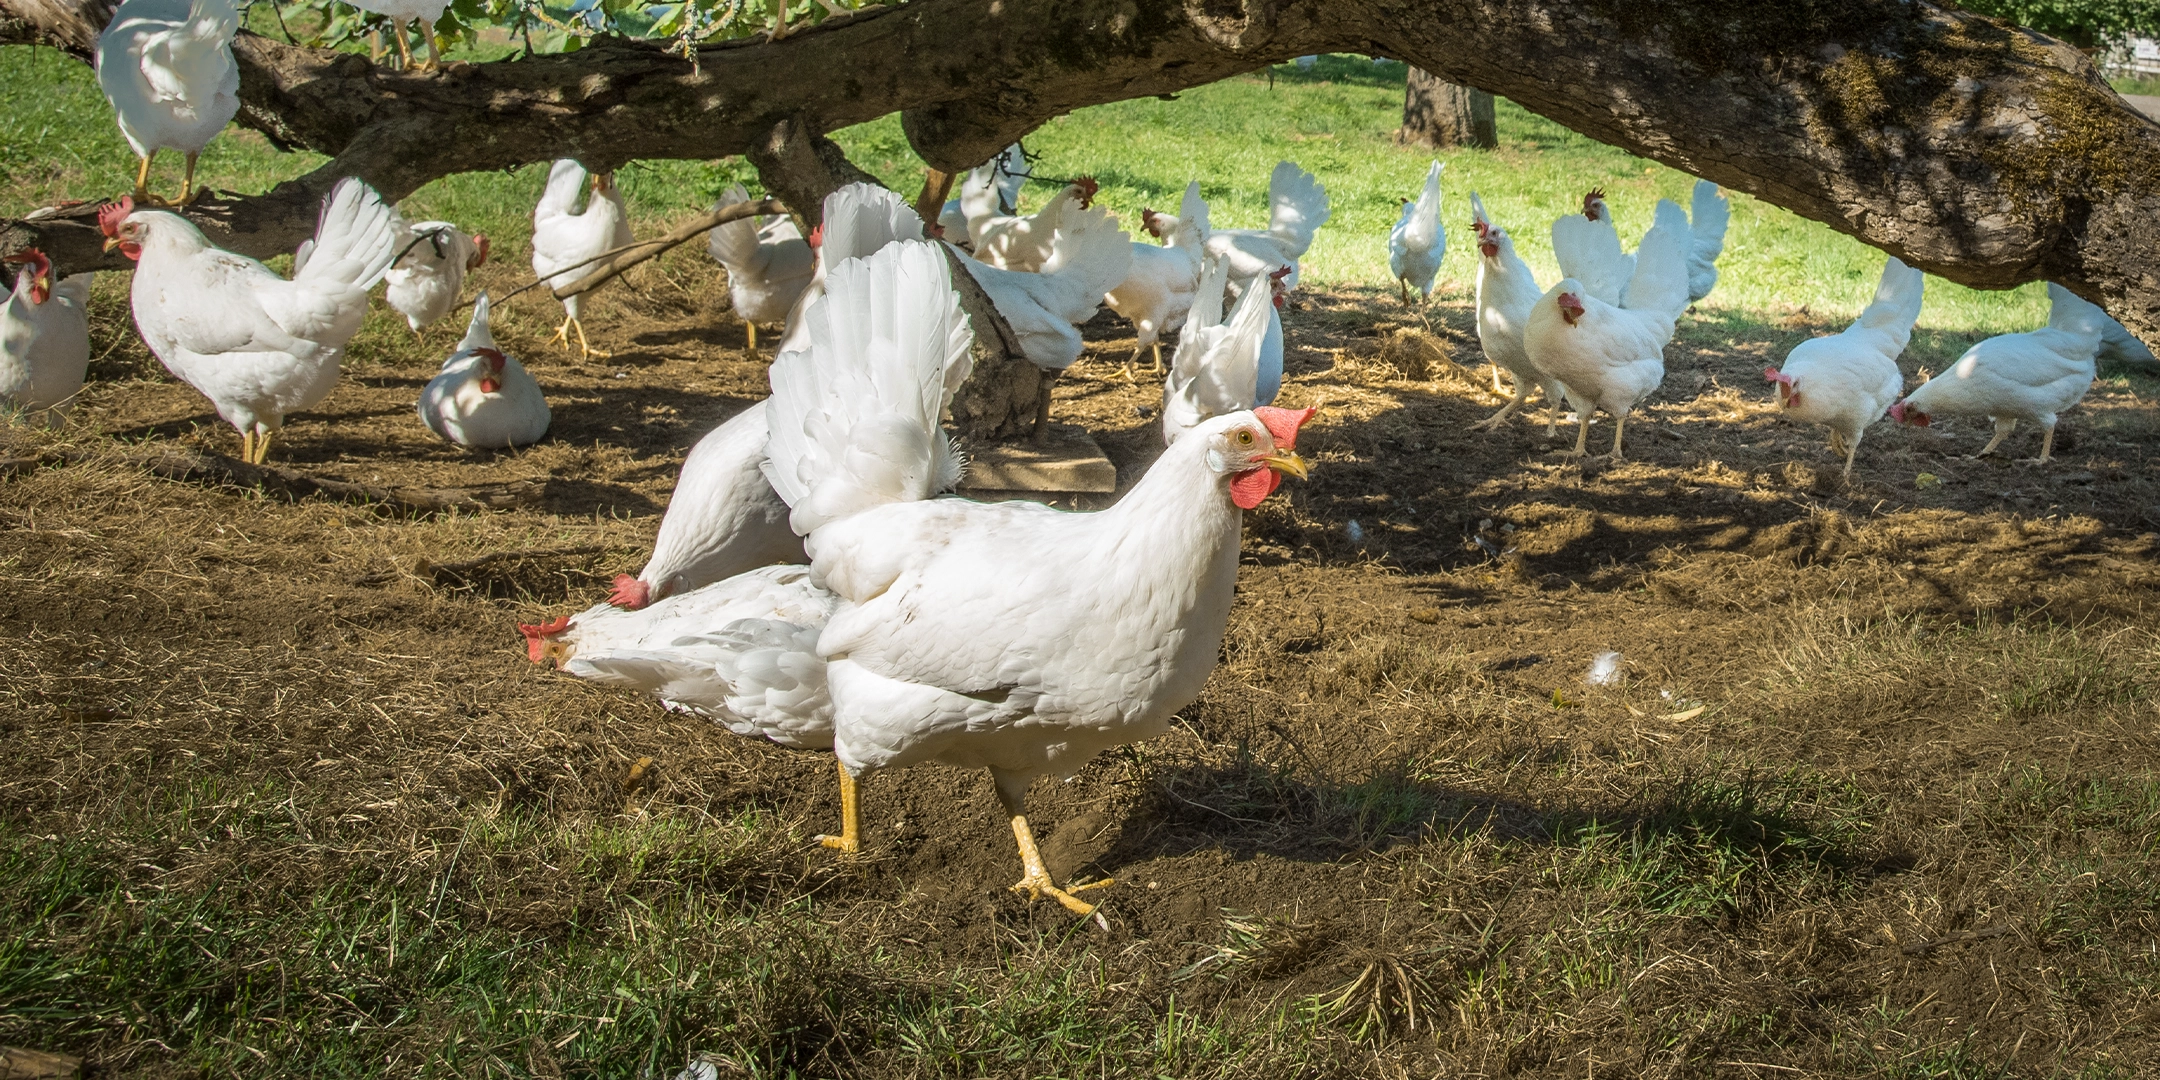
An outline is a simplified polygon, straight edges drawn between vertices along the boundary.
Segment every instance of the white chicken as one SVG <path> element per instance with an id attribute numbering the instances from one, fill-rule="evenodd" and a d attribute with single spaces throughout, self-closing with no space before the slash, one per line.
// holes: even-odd
<path id="1" fill-rule="evenodd" d="M 1281 300 L 1281 278 L 1272 279 L 1272 289 L 1248 288 L 1225 323 L 1222 309 L 1227 269 L 1223 260 L 1210 259 L 1202 275 L 1200 293 L 1173 357 L 1162 406 L 1164 441 L 1168 445 L 1212 418 L 1253 408 L 1259 393 L 1262 348 L 1273 309 Z"/>
<path id="2" fill-rule="evenodd" d="M 1285 266 L 1292 268 L 1285 284 L 1294 290 L 1299 281 L 1298 265 L 1317 231 L 1331 216 L 1327 193 L 1315 176 L 1284 160 L 1272 170 L 1269 188 L 1270 224 L 1266 230 L 1213 230 L 1206 245 L 1207 254 L 1228 260 L 1228 274 L 1233 292 L 1241 292 L 1245 284 Z"/>
<path id="3" fill-rule="evenodd" d="M 566 285 L 589 273 L 606 253 L 633 243 L 625 205 L 610 173 L 592 173 L 592 194 L 584 211 L 574 209 L 588 172 L 575 160 L 563 159 L 553 162 L 546 187 L 533 215 L 532 264 L 535 274 L 551 288 Z M 583 293 L 561 299 L 567 316 L 553 338 L 567 346 L 571 329 L 576 330 L 581 357 L 608 356 L 590 346 L 580 320 Z"/>
<path id="4" fill-rule="evenodd" d="M 1689 299 L 1691 303 L 1705 298 L 1713 289 L 1718 277 L 1716 263 L 1721 254 L 1730 219 L 1729 202 L 1714 182 L 1699 179 L 1693 187 L 1691 198 L 1689 263 Z"/>
<path id="5" fill-rule="evenodd" d="M 1570 456 L 1585 456 L 1591 413 L 1601 407 L 1616 418 L 1612 461 L 1624 461 L 1622 441 L 1627 413 L 1663 381 L 1663 347 L 1672 337 L 1675 321 L 1687 306 L 1687 224 L 1685 211 L 1669 200 L 1659 200 L 1655 223 L 1633 255 L 1634 273 L 1624 285 L 1624 300 L 1617 306 L 1604 302 L 1573 277 L 1558 282 L 1532 307 L 1524 332 L 1524 346 L 1532 367 L 1559 382 L 1579 417 L 1578 441 Z"/>
<path id="6" fill-rule="evenodd" d="M 1927 427 L 1935 416 L 1986 416 L 1994 420 L 1994 436 L 1977 456 L 1991 455 L 2021 419 L 2040 425 L 2044 433 L 2039 457 L 2030 463 L 2043 464 L 2050 460 L 2058 414 L 2079 403 L 2093 381 L 2105 312 L 2060 286 L 2048 283 L 2051 308 L 2049 326 L 2038 330 L 1992 337 L 1973 345 L 1951 366 L 1890 408 L 1890 416 L 1901 423 Z"/>
<path id="7" fill-rule="evenodd" d="M 2102 342 L 2097 355 L 2100 360 L 2113 360 L 2148 371 L 2160 366 L 2160 359 L 2145 344 L 2118 321 L 2108 316 L 2102 326 Z"/>
<path id="8" fill-rule="evenodd" d="M 1494 392 L 1500 392 L 1499 372 L 1505 369 L 1514 383 L 1513 399 L 1494 415 L 1470 427 L 1474 431 L 1495 430 L 1526 403 L 1532 389 L 1542 387 L 1547 398 L 1547 439 L 1554 435 L 1564 391 L 1560 383 L 1534 366 L 1524 345 L 1524 328 L 1543 291 L 1530 268 L 1518 255 L 1506 229 L 1492 222 L 1475 191 L 1470 195 L 1480 258 L 1476 282 L 1477 328 L 1482 352 L 1494 366 Z"/>
<path id="9" fill-rule="evenodd" d="M 78 274 L 54 283 L 50 260 L 41 250 L 31 248 L 0 260 L 17 267 L 12 292 L 0 306 L 0 405 L 25 415 L 40 414 L 49 425 L 64 416 L 85 379 L 90 347 L 86 318 L 87 301 L 94 274 Z"/>
<path id="10" fill-rule="evenodd" d="M 1053 239 L 1052 252 L 1037 273 L 1016 272 L 990 266 L 963 255 L 959 258 L 1015 333 L 1025 358 L 1044 369 L 1062 370 L 1077 360 L 1085 348 L 1079 326 L 1089 321 L 1104 302 L 1106 293 L 1128 277 L 1134 253 L 1128 235 L 1117 227 L 1116 218 L 1104 209 L 1068 211 Z"/>
<path id="11" fill-rule="evenodd" d="M 185 174 L 178 205 L 194 198 L 193 178 L 200 153 L 237 113 L 239 77 L 230 46 L 241 21 L 233 0 L 124 0 L 98 39 L 95 62 L 99 84 L 113 106 L 119 127 L 140 161 L 132 198 L 145 206 L 174 205 L 146 191 L 154 155 L 169 148 L 185 155 Z"/>
<path id="12" fill-rule="evenodd" d="M 403 253 L 385 274 L 385 304 L 405 317 L 415 336 L 458 305 L 466 274 L 485 265 L 491 243 L 485 235 L 468 235 L 451 222 L 427 221 L 410 226 L 408 236 L 400 240 Z"/>
<path id="13" fill-rule="evenodd" d="M 1132 378 L 1132 363 L 1144 349 L 1153 348 L 1154 372 L 1161 373 L 1160 335 L 1183 327 L 1200 285 L 1204 246 L 1208 233 L 1207 209 L 1196 180 L 1189 183 L 1176 218 L 1146 208 L 1141 211 L 1142 224 L 1162 245 L 1133 241 L 1133 264 L 1125 279 L 1104 298 L 1109 307 L 1134 323 L 1137 333 L 1136 348 L 1125 364 L 1124 376 Z M 1215 310 L 1220 317 L 1220 297 Z"/>
<path id="14" fill-rule="evenodd" d="M 689 453 L 662 520 L 651 558 L 637 576 L 618 575 L 608 602 L 633 610 L 773 562 L 806 562 L 801 541 L 787 524 L 788 510 L 762 472 L 768 434 L 766 403 L 761 400 L 703 437 Z M 825 199 L 818 252 L 836 262 L 865 257 L 902 238 L 922 240 L 920 218 L 897 194 L 870 184 L 854 184 L 835 192 Z M 809 331 L 800 300 L 781 352 L 809 348 Z M 806 301 L 823 296 L 821 260 L 819 280 L 803 293 Z"/>
<path id="15" fill-rule="evenodd" d="M 923 222 L 911 205 L 895 192 L 872 184 L 858 183 L 842 187 L 824 199 L 821 221 L 807 240 L 816 258 L 812 278 L 789 312 L 787 330 L 776 352 L 785 352 L 807 348 L 809 340 L 803 313 L 823 294 L 826 265 L 867 256 L 898 239 L 924 240 Z"/>
<path id="16" fill-rule="evenodd" d="M 1828 426 L 1832 451 L 1845 454 L 1843 478 L 1849 482 L 1858 445 L 1867 427 L 1881 419 L 1903 391 L 1903 377 L 1895 361 L 1905 348 L 1922 307 L 1925 276 L 1893 256 L 1887 260 L 1874 299 L 1854 323 L 1840 333 L 1804 341 L 1789 352 L 1782 369 L 1765 369 L 1765 377 L 1774 383 L 1782 413 L 1793 420 Z"/>
<path id="17" fill-rule="evenodd" d="M 135 210 L 130 199 L 100 209 L 99 218 L 108 249 L 116 247 L 137 262 L 131 293 L 133 313 L 142 337 L 170 372 L 211 399 L 221 417 L 241 431 L 243 459 L 262 464 L 286 414 L 319 403 L 335 386 L 345 346 L 365 320 L 369 289 L 384 276 L 406 231 L 403 223 L 369 185 L 348 176 L 333 188 L 319 217 L 312 258 L 288 281 L 257 261 L 212 246 L 190 221 L 169 211 Z"/>
<path id="18" fill-rule="evenodd" d="M 790 747 L 827 748 L 832 743 L 830 703 L 825 693 L 825 665 L 815 652 L 816 639 L 836 603 L 833 594 L 811 584 L 807 565 L 779 565 L 755 569 L 628 611 L 605 603 L 542 625 L 520 624 L 532 663 L 554 662 L 562 672 L 596 682 L 653 692 L 667 707 L 717 720 L 739 734 L 764 737 Z"/>
<path id="19" fill-rule="evenodd" d="M 1072 228 L 1070 221 L 1076 215 L 1090 209 L 1099 185 L 1093 178 L 1084 176 L 1065 187 L 1034 214 L 1029 216 L 995 216 L 972 219 L 969 224 L 973 255 L 984 264 L 1009 271 L 1032 272 L 1040 270 L 1050 257 L 1054 237 L 1059 230 Z"/>
<path id="20" fill-rule="evenodd" d="M 1624 290 L 1633 273 L 1636 256 L 1623 253 L 1613 216 L 1601 189 L 1594 189 L 1584 196 L 1584 214 L 1563 216 L 1552 224 L 1552 247 L 1563 276 L 1578 279 L 1590 294 L 1610 304 L 1625 306 Z M 1730 216 L 1728 202 L 1715 183 L 1698 179 L 1692 190 L 1693 215 L 1677 219 L 1688 226 L 1685 238 L 1690 303 L 1708 295 L 1717 280 L 1716 260 L 1721 254 Z"/>
<path id="21" fill-rule="evenodd" d="M 418 23 L 425 42 L 428 58 L 419 70 L 435 70 L 441 65 L 440 47 L 433 29 L 448 6 L 447 0 L 351 0 L 354 7 L 386 16 L 390 22 L 403 69 L 414 69 L 413 57 L 407 37 L 407 23 Z"/>
<path id="22" fill-rule="evenodd" d="M 1398 282 L 1403 303 L 1408 306 L 1410 289 L 1415 287 L 1423 299 L 1428 300 L 1444 254 L 1445 238 L 1439 224 L 1442 201 L 1441 187 L 1442 163 L 1436 160 L 1431 163 L 1419 198 L 1403 202 L 1401 216 L 1389 235 L 1389 264 L 1391 273 Z"/>
<path id="23" fill-rule="evenodd" d="M 943 326 L 966 327 L 934 249 L 903 243 L 866 261 L 865 275 L 896 265 L 888 280 L 900 295 L 853 316 L 823 304 L 812 316 L 815 352 L 784 354 L 775 364 L 769 471 L 812 555 L 811 579 L 841 600 L 819 637 L 842 781 L 842 832 L 825 843 L 848 852 L 860 849 L 856 778 L 929 760 L 991 769 L 1025 868 L 1016 890 L 1054 898 L 1079 914 L 1094 908 L 1051 880 L 1025 816 L 1025 790 L 1040 774 L 1070 774 L 1102 750 L 1158 735 L 1199 692 L 1216 661 L 1237 578 L 1242 513 L 1272 493 L 1281 472 L 1305 475 L 1293 441 L 1310 411 L 1239 412 L 1209 421 L 1170 447 L 1120 502 L 1099 514 L 1064 513 L 1035 504 L 923 499 L 952 452 L 920 422 L 893 423 L 894 397 L 862 404 L 841 420 L 828 403 L 857 397 L 848 387 L 883 385 L 876 371 L 913 379 L 925 404 L 936 402 L 935 384 L 906 353 L 933 349 Z M 871 370 L 850 372 L 832 359 L 849 357 Z"/>
<path id="24" fill-rule="evenodd" d="M 491 334 L 489 297 L 483 290 L 476 301 L 467 332 L 454 353 L 424 389 L 417 406 L 421 420 L 439 437 L 461 446 L 476 448 L 505 448 L 531 445 L 546 435 L 552 415 L 537 380 L 515 359 L 501 351 Z"/>
<path id="25" fill-rule="evenodd" d="M 815 268 L 815 254 L 792 219 L 782 214 L 763 220 L 743 218 L 720 225 L 708 233 L 708 251 L 726 270 L 733 309 L 745 326 L 749 349 L 756 351 L 757 323 L 783 322 L 812 279 Z M 715 208 L 748 201 L 748 194 L 741 184 L 732 184 L 720 197 Z"/>
<path id="26" fill-rule="evenodd" d="M 958 195 L 947 201 L 941 210 L 938 223 L 942 231 L 941 239 L 972 249 L 973 243 L 969 222 L 999 216 L 1012 216 L 1016 211 L 1020 194 L 1027 177 L 1026 164 L 1022 147 L 1016 143 L 990 162 L 971 171 L 963 177 Z"/>

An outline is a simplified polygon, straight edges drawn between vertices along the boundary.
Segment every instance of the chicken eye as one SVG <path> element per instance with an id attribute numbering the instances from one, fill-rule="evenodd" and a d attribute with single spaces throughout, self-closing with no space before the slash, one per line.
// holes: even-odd
<path id="1" fill-rule="evenodd" d="M 1249 446 L 1253 444 L 1254 440 L 1254 434 L 1248 429 L 1240 429 L 1237 433 L 1237 440 L 1240 446 Z"/>

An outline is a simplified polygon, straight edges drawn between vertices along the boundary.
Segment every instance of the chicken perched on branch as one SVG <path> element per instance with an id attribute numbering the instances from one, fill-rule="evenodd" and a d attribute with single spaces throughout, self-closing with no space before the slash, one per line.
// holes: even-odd
<path id="1" fill-rule="evenodd" d="M 1602 407 L 1616 419 L 1612 461 L 1624 461 L 1622 443 L 1627 413 L 1663 381 L 1663 347 L 1672 337 L 1675 321 L 1687 306 L 1687 247 L 1689 234 L 1685 211 L 1669 200 L 1659 200 L 1656 222 L 1632 257 L 1633 273 L 1623 285 L 1624 299 L 1618 306 L 1605 302 L 1572 276 L 1554 285 L 1531 309 L 1524 333 L 1524 345 L 1531 366 L 1559 382 L 1579 416 L 1578 440 L 1571 456 L 1586 456 L 1588 428 L 1593 411 Z"/>
<path id="2" fill-rule="evenodd" d="M 745 325 L 749 349 L 756 351 L 757 323 L 783 322 L 814 277 L 815 254 L 790 217 L 779 215 L 764 220 L 743 218 L 720 225 L 708 233 L 708 251 L 726 269 L 733 310 Z M 721 195 L 715 208 L 748 201 L 749 195 L 741 184 L 732 184 Z"/>
<path id="3" fill-rule="evenodd" d="M 454 354 L 444 362 L 440 373 L 426 385 L 417 406 L 420 417 L 435 434 L 458 445 L 479 448 L 506 448 L 534 444 L 546 435 L 552 415 L 539 384 L 519 362 L 502 351 L 491 334 L 489 297 L 483 291 L 476 301 L 467 333 Z"/>
<path id="4" fill-rule="evenodd" d="M 1228 260 L 1228 275 L 1233 291 L 1242 291 L 1246 283 L 1286 266 L 1292 269 L 1286 284 L 1293 289 L 1299 281 L 1298 262 L 1309 248 L 1315 233 L 1331 216 L 1326 190 L 1313 175 L 1284 160 L 1272 170 L 1269 187 L 1270 221 L 1267 230 L 1213 230 L 1206 245 L 1207 254 Z"/>
<path id="5" fill-rule="evenodd" d="M 1083 176 L 1063 189 L 1032 216 L 991 216 L 970 219 L 969 229 L 974 257 L 989 266 L 1012 271 L 1030 272 L 1041 270 L 1051 255 L 1054 236 L 1058 231 L 1071 229 L 1075 216 L 1090 209 L 1099 186 L 1093 178 Z"/>
<path id="6" fill-rule="evenodd" d="M 583 212 L 574 209 L 588 173 L 576 160 L 562 159 L 552 163 L 547 184 L 534 213 L 532 264 L 535 274 L 551 287 L 567 285 L 593 269 L 601 257 L 632 242 L 625 205 L 610 173 L 592 173 L 592 194 Z M 575 328 L 581 357 L 607 356 L 589 345 L 581 320 L 583 293 L 561 299 L 567 317 L 553 338 L 568 345 L 570 331 Z"/>
<path id="7" fill-rule="evenodd" d="M 938 223 L 943 232 L 940 238 L 972 249 L 974 243 L 970 223 L 1016 214 L 1020 193 L 1028 177 L 1023 148 L 1016 142 L 991 162 L 971 170 L 962 180 L 958 195 L 946 202 L 940 213 Z"/>
<path id="8" fill-rule="evenodd" d="M 239 76 L 230 45 L 241 21 L 233 0 L 124 0 L 98 40 L 95 62 L 99 83 L 114 108 L 120 129 L 140 161 L 132 198 L 144 207 L 174 205 L 147 192 L 149 173 L 157 152 L 170 149 L 185 155 L 185 175 L 177 204 L 187 204 L 194 196 L 193 178 L 200 153 L 237 113 Z"/>
<path id="9" fill-rule="evenodd" d="M 404 224 L 367 184 L 351 177 L 339 182 L 324 203 L 309 260 L 288 281 L 258 262 L 214 247 L 190 221 L 172 212 L 134 209 L 131 199 L 103 207 L 98 215 L 108 249 L 116 247 L 138 263 L 132 280 L 132 308 L 141 336 L 170 372 L 211 399 L 221 417 L 241 431 L 243 459 L 261 464 L 287 413 L 316 404 L 334 388 L 346 344 L 364 323 L 369 289 L 385 275 L 406 232 Z"/>
<path id="10" fill-rule="evenodd" d="M 1494 415 L 1470 427 L 1474 431 L 1492 431 L 1525 405 L 1532 389 L 1542 387 L 1547 401 L 1547 439 L 1554 435 L 1564 391 L 1559 382 L 1537 368 L 1524 346 L 1524 333 L 1531 311 L 1543 293 L 1528 265 L 1519 257 L 1506 230 L 1491 221 L 1477 193 L 1472 191 L 1473 228 L 1477 236 L 1480 260 L 1477 277 L 1477 329 L 1482 352 L 1494 366 L 1494 390 L 1500 392 L 1499 372 L 1505 370 L 1514 382 L 1513 399 Z"/>
<path id="11" fill-rule="evenodd" d="M 1889 415 L 1898 422 L 1925 427 L 1937 416 L 1986 416 L 1994 422 L 1994 435 L 1977 456 L 1991 455 L 2021 419 L 2039 425 L 2044 432 L 2039 456 L 2029 463 L 2044 464 L 2050 460 L 2058 414 L 2078 404 L 2094 379 L 2106 313 L 2059 285 L 2048 283 L 2051 308 L 2049 325 L 2034 331 L 1994 336 L 1975 344 L 1951 366 L 1890 408 Z"/>
<path id="12" fill-rule="evenodd" d="M 1183 326 L 1200 285 L 1205 242 L 1209 233 L 1206 207 L 1196 180 L 1189 183 L 1176 218 L 1146 208 L 1141 211 L 1142 224 L 1150 234 L 1161 241 L 1161 246 L 1133 241 L 1133 264 L 1125 279 L 1104 298 L 1109 307 L 1135 324 L 1137 336 L 1135 351 L 1125 362 L 1124 376 L 1131 379 L 1133 362 L 1144 349 L 1153 348 L 1154 372 L 1161 373 L 1160 335 Z M 1220 315 L 1220 297 L 1216 297 L 1216 313 Z"/>
<path id="13" fill-rule="evenodd" d="M 457 307 L 466 274 L 485 265 L 491 244 L 485 235 L 468 235 L 449 221 L 428 221 L 409 226 L 409 236 L 400 240 L 403 253 L 385 274 L 385 303 L 405 317 L 415 336 Z"/>
<path id="14" fill-rule="evenodd" d="M 1893 256 L 1886 263 L 1874 299 L 1855 321 L 1841 333 L 1802 342 L 1789 352 L 1782 370 L 1766 368 L 1765 377 L 1774 383 L 1781 410 L 1792 420 L 1828 426 L 1831 450 L 1845 454 L 1843 477 L 1849 482 L 1858 445 L 1867 427 L 1881 419 L 1903 391 L 1903 378 L 1896 361 L 1908 343 L 1924 299 L 1925 276 Z"/>
<path id="15" fill-rule="evenodd" d="M 78 274 L 56 283 L 48 257 L 35 248 L 5 258 L 4 262 L 17 268 L 12 292 L 0 305 L 0 406 L 26 414 L 42 414 L 48 424 L 63 416 L 84 382 L 90 351 L 86 311 L 93 274 Z"/>
<path id="16" fill-rule="evenodd" d="M 1442 163 L 1436 160 L 1431 163 L 1419 198 L 1404 201 L 1400 218 L 1389 235 L 1389 267 L 1401 290 L 1401 298 L 1406 307 L 1410 303 L 1409 291 L 1415 286 L 1422 299 L 1428 300 L 1444 254 L 1445 239 L 1439 223 L 1442 204 L 1441 185 Z"/>
<path id="17" fill-rule="evenodd" d="M 407 33 L 407 23 L 417 23 L 425 42 L 427 59 L 418 69 L 425 71 L 438 69 L 441 65 L 440 47 L 434 29 L 448 6 L 447 0 L 350 0 L 355 8 L 387 16 L 400 58 L 400 68 L 410 70 L 415 67 Z"/>
<path id="18" fill-rule="evenodd" d="M 766 402 L 760 400 L 700 439 L 688 455 L 662 520 L 651 557 L 637 576 L 618 575 L 608 602 L 632 611 L 773 562 L 806 562 L 801 540 L 787 524 L 788 510 L 762 472 L 769 432 Z M 828 196 L 822 205 L 818 275 L 798 300 L 781 353 L 809 348 L 811 342 L 805 309 L 824 295 L 824 263 L 866 257 L 899 239 L 922 240 L 920 218 L 897 194 L 872 185 L 855 183 Z"/>

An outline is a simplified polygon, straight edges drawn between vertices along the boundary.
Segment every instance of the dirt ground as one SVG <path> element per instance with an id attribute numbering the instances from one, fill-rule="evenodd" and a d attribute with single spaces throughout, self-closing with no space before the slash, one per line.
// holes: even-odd
<path id="1" fill-rule="evenodd" d="M 1745 821 L 1858 819 L 1851 832 L 1811 827 L 1836 900 L 1763 895 L 1648 930 L 1629 1009 L 1776 1011 L 1792 1068 L 1831 1062 L 1840 1018 L 1878 998 L 1918 1007 L 1900 1037 L 1937 1045 L 1959 1030 L 1983 1059 L 2042 1071 L 2068 1041 L 2121 1062 L 2154 1063 L 2152 999 L 2128 993 L 2050 1011 L 2054 981 L 2097 961 L 2040 926 L 2041 902 L 1983 842 L 1944 824 L 2011 770 L 2149 778 L 2160 751 L 2145 679 L 2160 503 L 2152 381 L 2104 379 L 2065 421 L 2048 467 L 1976 459 L 1983 422 L 1871 428 L 1849 486 L 1819 432 L 1780 421 L 1760 371 L 1825 324 L 1753 324 L 1713 309 L 1684 321 L 1663 388 L 1629 428 L 1627 464 L 1579 463 L 1550 454 L 1539 412 L 1489 437 L 1464 430 L 1497 407 L 1460 283 L 1420 316 L 1381 294 L 1306 292 L 1286 315 L 1290 376 L 1279 404 L 1320 408 L 1301 443 L 1315 470 L 1252 514 L 1224 663 L 1169 737 L 1097 760 L 1070 783 L 1039 785 L 1032 806 L 1054 874 L 1114 877 L 1097 948 L 1165 979 L 1210 964 L 1238 977 L 1184 980 L 1186 999 L 1262 1004 L 1339 985 L 1387 958 L 1425 950 L 1428 982 L 1467 970 L 1495 925 L 1558 926 L 1534 858 L 1481 859 L 1487 845 L 1555 837 L 1583 822 L 1690 814 L 1687 792 L 1704 777 L 1804 775 L 1839 812 L 1782 803 Z M 1068 926 L 1061 910 L 1007 894 L 1018 866 L 987 777 L 934 766 L 876 778 L 865 790 L 865 855 L 842 863 L 802 842 L 836 820 L 829 758 L 765 745 L 527 664 L 514 626 L 579 609 L 642 564 L 684 452 L 701 433 L 763 395 L 764 365 L 695 261 L 670 257 L 611 294 L 588 325 L 612 358 L 580 362 L 545 343 L 557 313 L 528 293 L 497 323 L 497 337 L 539 377 L 555 411 L 549 440 L 524 452 L 471 454 L 431 440 L 412 404 L 457 333 L 438 325 L 423 350 L 376 318 L 331 398 L 289 422 L 272 463 L 351 482 L 439 486 L 544 481 L 536 507 L 402 520 L 358 505 L 273 498 L 146 476 L 129 456 L 169 441 L 233 454 L 237 439 L 190 389 L 165 378 L 109 319 L 97 329 L 104 355 L 71 429 L 9 435 L 13 455 L 73 445 L 91 456 L 0 480 L 0 629 L 13 702 L 0 721 L 0 805 L 12 819 L 93 831 L 128 790 L 192 768 L 275 778 L 322 806 L 308 839 L 251 872 L 251 889 L 299 888 L 372 848 L 421 875 L 440 865 L 443 830 L 476 805 L 576 816 L 768 813 L 790 840 L 711 872 L 714 888 L 812 893 L 850 912 L 853 934 L 959 963 L 993 963 L 1014 928 Z M 1662 1050 L 1589 1001 L 1534 1032 L 1457 988 L 1450 1030 L 1417 1052 L 1493 1073 L 1622 1075 L 1751 1043 L 1743 1033 Z M 1088 427 L 1129 484 L 1157 453 L 1159 387 L 1116 377 L 1131 332 L 1107 315 L 1091 326 L 1092 352 L 1058 383 L 1055 418 Z M 2057 687 L 2039 708 L 2002 707 L 2013 685 L 1970 665 L 2063 641 L 2063 656 L 2131 689 Z M 593 902 L 557 880 L 498 865 L 487 920 L 546 929 Z M 226 874 L 246 843 L 174 837 L 141 853 L 180 883 Z M 1585 685 L 1594 654 L 1622 653 L 1618 685 Z M 2150 934 L 2122 917 L 2098 939 L 2106 952 Z M 1966 654 L 1934 643 L 1945 626 L 1981 642 Z M 2017 432 L 2007 448 L 2030 456 L 2038 434 Z"/>

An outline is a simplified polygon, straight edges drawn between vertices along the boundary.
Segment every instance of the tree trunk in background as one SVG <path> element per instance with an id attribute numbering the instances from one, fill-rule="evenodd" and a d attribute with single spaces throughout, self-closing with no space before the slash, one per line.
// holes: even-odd
<path id="1" fill-rule="evenodd" d="M 1495 96 L 1487 92 L 1447 82 L 1419 68 L 1411 67 L 1408 73 L 1402 125 L 1396 136 L 1399 142 L 1424 145 L 1439 149 L 1464 148 L 1497 149 Z"/>

